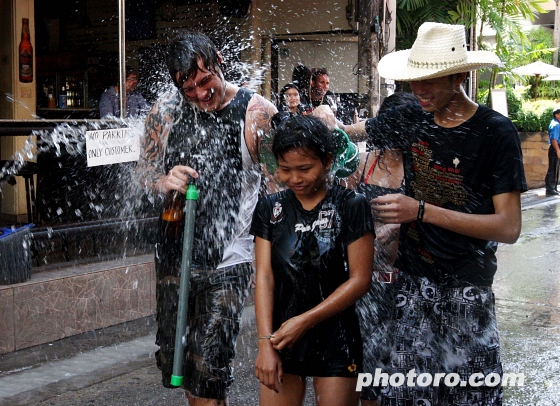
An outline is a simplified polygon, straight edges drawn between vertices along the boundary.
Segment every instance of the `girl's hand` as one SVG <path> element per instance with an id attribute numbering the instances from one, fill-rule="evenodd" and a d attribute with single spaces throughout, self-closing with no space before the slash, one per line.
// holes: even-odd
<path id="1" fill-rule="evenodd" d="M 266 340 L 268 342 L 259 343 L 259 349 L 255 364 L 255 375 L 260 382 L 269 389 L 278 393 L 282 382 L 283 375 L 282 364 L 281 360 L 277 351 L 273 349 L 272 345 Z"/>
<path id="2" fill-rule="evenodd" d="M 277 331 L 273 333 L 273 336 L 270 340 L 275 350 L 281 350 L 285 348 L 291 348 L 296 342 L 300 340 L 310 327 L 303 315 L 300 315 L 289 319 L 283 323 Z"/>

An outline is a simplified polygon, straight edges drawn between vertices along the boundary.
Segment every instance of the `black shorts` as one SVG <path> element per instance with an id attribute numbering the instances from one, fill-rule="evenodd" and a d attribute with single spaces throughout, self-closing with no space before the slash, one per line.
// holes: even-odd
<path id="1" fill-rule="evenodd" d="M 353 307 L 340 314 L 319 324 L 308 331 L 305 335 L 293 348 L 280 351 L 280 355 L 284 372 L 299 376 L 328 377 L 357 377 L 363 366 L 362 343 L 357 317 Z"/>
<path id="2" fill-rule="evenodd" d="M 235 354 L 235 344 L 240 328 L 240 321 L 245 301 L 248 295 L 252 267 L 249 262 L 215 270 L 191 270 L 187 332 L 187 341 L 185 349 L 183 371 L 184 380 L 183 387 L 194 396 L 212 399 L 226 399 L 229 386 L 233 381 L 233 370 L 231 362 Z M 173 367 L 173 362 L 177 308 L 178 285 L 167 279 L 157 284 L 157 314 L 158 328 L 156 343 L 161 348 L 156 354 L 157 363 L 162 372 L 163 385 L 168 387 Z"/>
<path id="3" fill-rule="evenodd" d="M 338 356 L 333 356 L 326 359 L 322 359 L 314 361 L 309 360 L 303 361 L 298 361 L 290 359 L 282 360 L 282 369 L 284 373 L 304 377 L 310 376 L 315 377 L 346 377 L 353 378 L 357 377 L 358 371 L 361 371 L 362 367 L 361 363 L 356 365 L 356 360 L 351 360 L 344 354 L 338 354 Z"/>

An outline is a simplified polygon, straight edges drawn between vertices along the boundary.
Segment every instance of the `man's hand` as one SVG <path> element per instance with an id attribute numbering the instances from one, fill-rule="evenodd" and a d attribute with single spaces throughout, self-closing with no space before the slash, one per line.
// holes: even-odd
<path id="1" fill-rule="evenodd" d="M 417 219 L 419 205 L 419 201 L 407 196 L 400 194 L 389 194 L 371 200 L 373 213 L 377 220 L 387 224 L 396 224 L 412 222 Z"/>
<path id="2" fill-rule="evenodd" d="M 198 173 L 192 168 L 188 166 L 178 165 L 170 170 L 167 175 L 163 176 L 159 181 L 157 186 L 159 191 L 165 194 L 172 190 L 176 190 L 184 194 L 186 193 L 186 188 L 189 178 L 198 178 Z"/>

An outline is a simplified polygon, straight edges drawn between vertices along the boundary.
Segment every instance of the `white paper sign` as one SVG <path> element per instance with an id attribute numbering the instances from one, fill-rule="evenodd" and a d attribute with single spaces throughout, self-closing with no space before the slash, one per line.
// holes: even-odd
<path id="1" fill-rule="evenodd" d="M 135 161 L 139 160 L 140 146 L 139 133 L 130 131 L 128 128 L 119 128 L 117 129 L 109 129 L 90 131 L 86 131 L 86 138 L 87 160 L 88 167 Z"/>
<path id="2" fill-rule="evenodd" d="M 508 115 L 507 97 L 506 93 L 506 89 L 491 89 L 491 101 L 492 109 L 498 112 L 507 117 Z"/>

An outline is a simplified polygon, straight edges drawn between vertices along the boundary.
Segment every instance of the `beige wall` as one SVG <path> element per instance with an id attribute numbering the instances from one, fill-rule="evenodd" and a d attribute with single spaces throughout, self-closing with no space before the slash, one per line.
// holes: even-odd
<path id="1" fill-rule="evenodd" d="M 259 36 L 264 36 L 288 34 L 299 34 L 319 32 L 326 32 L 336 30 L 346 30 L 350 29 L 345 16 L 345 9 L 348 2 L 345 0 L 285 0 L 281 2 L 274 0 L 253 0 L 252 5 L 252 15 L 259 23 L 257 34 Z"/>
<path id="2" fill-rule="evenodd" d="M 358 50 L 357 37 L 351 33 L 336 33 L 336 31 L 352 31 L 346 16 L 347 0 L 312 0 L 303 2 L 296 0 L 285 0 L 281 2 L 273 0 L 253 0 L 251 11 L 254 35 L 253 52 L 253 61 L 257 63 L 267 62 L 260 52 L 260 41 L 266 41 L 271 38 L 286 41 L 280 43 L 278 82 L 279 88 L 291 81 L 292 70 L 297 64 L 301 63 L 311 68 L 325 68 L 329 71 L 331 82 L 331 90 L 338 93 L 366 92 L 366 89 L 359 88 L 358 77 L 351 72 L 358 60 Z M 264 94 L 268 96 L 267 87 Z"/>

